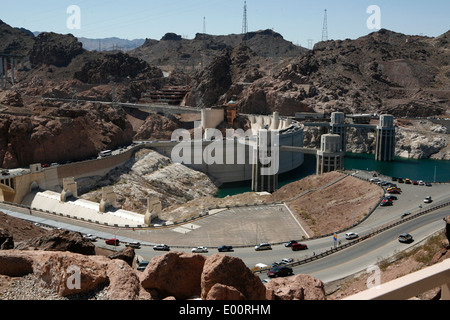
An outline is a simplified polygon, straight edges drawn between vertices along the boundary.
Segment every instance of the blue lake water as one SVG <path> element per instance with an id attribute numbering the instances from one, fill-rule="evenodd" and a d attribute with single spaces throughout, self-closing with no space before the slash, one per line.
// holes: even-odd
<path id="1" fill-rule="evenodd" d="M 353 169 L 375 171 L 386 176 L 408 178 L 412 180 L 420 180 L 432 182 L 450 182 L 450 161 L 426 159 L 419 160 L 402 158 L 396 157 L 394 162 L 384 162 L 374 161 L 374 154 L 357 154 L 347 153 L 344 162 L 344 169 L 348 170 Z M 316 157 L 312 155 L 305 155 L 305 160 L 303 165 L 294 170 L 279 176 L 279 188 L 287 184 L 301 179 L 316 173 Z M 229 195 L 234 195 L 251 191 L 251 181 L 246 182 L 232 183 L 225 184 L 220 187 L 217 196 L 222 197 Z"/>

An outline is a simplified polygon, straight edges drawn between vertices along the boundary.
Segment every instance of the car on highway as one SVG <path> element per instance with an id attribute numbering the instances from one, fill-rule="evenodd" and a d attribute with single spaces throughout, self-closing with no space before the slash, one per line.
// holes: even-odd
<path id="1" fill-rule="evenodd" d="M 431 203 L 433 201 L 431 196 L 428 196 L 424 199 L 424 203 Z"/>
<path id="2" fill-rule="evenodd" d="M 306 244 L 296 243 L 294 244 L 292 244 L 291 249 L 292 251 L 307 250 L 308 248 Z"/>
<path id="3" fill-rule="evenodd" d="M 144 271 L 148 265 L 149 263 L 149 261 L 142 261 L 137 268 L 138 271 Z"/>
<path id="4" fill-rule="evenodd" d="M 120 244 L 120 241 L 118 239 L 112 238 L 113 239 L 108 239 L 104 242 L 109 245 L 113 245 L 116 246 Z"/>
<path id="5" fill-rule="evenodd" d="M 280 261 L 285 264 L 286 264 L 294 262 L 294 259 L 292 258 L 284 258 Z"/>
<path id="6" fill-rule="evenodd" d="M 96 241 L 97 237 L 91 234 L 87 234 L 82 237 L 88 240 L 95 241 Z"/>
<path id="7" fill-rule="evenodd" d="M 398 236 L 398 241 L 402 243 L 409 243 L 413 241 L 413 237 L 409 234 L 407 233 L 403 233 Z"/>
<path id="8" fill-rule="evenodd" d="M 154 246 L 153 245 L 153 250 L 158 251 L 170 251 L 170 247 L 168 245 L 164 244 L 158 244 Z"/>
<path id="9" fill-rule="evenodd" d="M 195 248 L 192 248 L 191 252 L 194 253 L 207 253 L 208 251 L 207 247 L 201 246 L 199 246 Z"/>
<path id="10" fill-rule="evenodd" d="M 139 249 L 141 245 L 140 244 L 139 242 L 131 242 L 127 244 L 126 247 L 130 247 L 135 249 Z"/>
<path id="11" fill-rule="evenodd" d="M 221 252 L 230 252 L 234 251 L 232 246 L 223 245 L 219 247 L 218 246 L 218 251 Z"/>
<path id="12" fill-rule="evenodd" d="M 345 236 L 346 239 L 349 240 L 355 239 L 359 237 L 359 235 L 357 233 L 353 232 L 348 232 L 350 233 L 346 233 Z"/>
<path id="13" fill-rule="evenodd" d="M 412 214 L 409 212 L 405 212 L 407 213 L 403 213 L 401 216 L 402 219 Z"/>
<path id="14" fill-rule="evenodd" d="M 285 247 L 290 247 L 294 244 L 299 243 L 295 240 L 290 240 L 289 242 L 285 243 Z"/>
<path id="15" fill-rule="evenodd" d="M 267 273 L 268 277 L 272 278 L 281 276 L 281 277 L 293 275 L 293 269 L 289 267 L 285 266 L 276 266 L 278 267 L 271 268 Z"/>
<path id="16" fill-rule="evenodd" d="M 266 250 L 270 250 L 272 249 L 270 244 L 268 243 L 261 243 L 255 246 L 255 248 L 256 251 Z"/>

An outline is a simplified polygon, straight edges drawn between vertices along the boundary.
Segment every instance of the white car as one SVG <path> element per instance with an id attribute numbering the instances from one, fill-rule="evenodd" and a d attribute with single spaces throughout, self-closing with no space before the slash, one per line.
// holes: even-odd
<path id="1" fill-rule="evenodd" d="M 209 250 L 205 247 L 201 246 L 194 248 L 190 251 L 193 253 L 207 253 L 208 251 Z"/>
<path id="2" fill-rule="evenodd" d="M 424 200 L 424 203 L 431 203 L 432 201 L 432 200 L 431 196 L 427 196 Z"/>
<path id="3" fill-rule="evenodd" d="M 281 262 L 286 264 L 291 263 L 295 260 L 292 258 L 283 258 Z"/>
<path id="4" fill-rule="evenodd" d="M 353 232 L 348 232 L 350 233 L 346 233 L 345 236 L 347 240 L 355 239 L 359 237 L 359 235 L 357 233 Z"/>
<path id="5" fill-rule="evenodd" d="M 84 238 L 92 241 L 96 241 L 97 237 L 91 234 L 87 234 L 83 236 L 85 237 Z"/>

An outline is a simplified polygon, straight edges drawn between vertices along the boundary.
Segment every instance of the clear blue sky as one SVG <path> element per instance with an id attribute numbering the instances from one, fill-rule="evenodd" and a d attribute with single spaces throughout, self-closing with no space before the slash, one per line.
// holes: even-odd
<path id="1" fill-rule="evenodd" d="M 32 31 L 51 31 L 64 34 L 71 33 L 78 37 L 98 38 L 117 37 L 129 39 L 144 38 L 160 39 L 166 32 L 174 32 L 187 38 L 193 38 L 197 32 L 203 32 L 203 17 L 206 17 L 206 30 L 208 34 L 221 35 L 235 33 L 241 33 L 242 27 L 244 0 L 130 0 L 126 1 L 112 0 L 25 0 L 23 1 L 2 1 L 0 19 L 14 27 L 23 27 Z M 444 0 L 317 0 L 284 0 L 280 1 L 266 0 L 247 0 L 249 31 L 272 29 L 294 43 L 307 47 L 309 38 L 315 43 L 321 40 L 324 15 L 324 9 L 328 12 L 328 33 L 330 39 L 354 39 L 376 31 L 368 29 L 366 22 L 370 15 L 366 12 L 369 5 L 378 5 L 381 10 L 381 27 L 410 35 L 438 36 L 450 29 L 450 0 Z M 70 15 L 66 12 L 69 5 L 78 5 L 81 11 L 81 28 L 69 30 L 65 24 Z"/>

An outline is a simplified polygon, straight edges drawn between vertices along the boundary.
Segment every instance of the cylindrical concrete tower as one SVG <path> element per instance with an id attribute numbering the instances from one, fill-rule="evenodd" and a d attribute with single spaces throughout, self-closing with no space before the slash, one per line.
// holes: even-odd
<path id="1" fill-rule="evenodd" d="M 393 161 L 395 156 L 395 134 L 394 117 L 391 115 L 380 115 L 380 123 L 377 127 L 376 132 L 377 132 L 376 143 L 376 147 L 375 160 L 380 161 Z"/>
<path id="2" fill-rule="evenodd" d="M 333 112 L 331 115 L 331 124 L 330 133 L 333 134 L 339 135 L 341 138 L 341 144 L 343 152 L 346 152 L 346 135 L 345 116 L 343 112 Z"/>
<path id="3" fill-rule="evenodd" d="M 341 136 L 333 134 L 326 134 L 321 136 L 321 147 L 317 154 L 317 161 L 316 172 L 318 175 L 324 173 L 343 169 L 343 161 L 345 153 L 342 151 Z"/>

